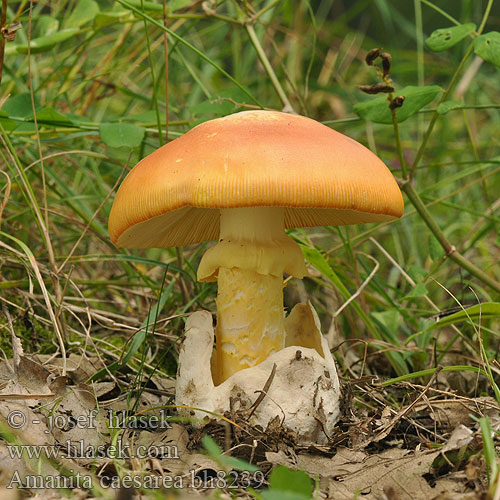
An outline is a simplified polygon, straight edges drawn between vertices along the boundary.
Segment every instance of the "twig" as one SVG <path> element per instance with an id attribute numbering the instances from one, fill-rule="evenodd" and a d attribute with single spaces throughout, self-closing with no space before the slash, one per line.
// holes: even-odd
<path id="1" fill-rule="evenodd" d="M 366 286 L 371 280 L 376 273 L 379 268 L 379 262 L 373 257 L 369 255 L 362 252 L 358 252 L 376 263 L 373 270 L 371 271 L 369 275 L 357 290 L 332 316 L 336 318 L 349 304 L 351 302 L 358 297 Z"/>
<path id="2" fill-rule="evenodd" d="M 263 388 L 260 392 L 259 396 L 253 404 L 250 412 L 247 419 L 250 419 L 258 407 L 266 396 L 269 389 L 275 376 L 277 366 L 274 362 L 272 370 Z"/>

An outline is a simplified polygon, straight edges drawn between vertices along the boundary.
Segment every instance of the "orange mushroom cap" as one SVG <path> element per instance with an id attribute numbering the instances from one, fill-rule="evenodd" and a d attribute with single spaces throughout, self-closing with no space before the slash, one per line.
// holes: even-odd
<path id="1" fill-rule="evenodd" d="M 402 195 L 396 181 L 389 170 L 377 156 L 354 140 L 306 117 L 272 111 L 246 111 L 202 123 L 179 138 L 158 149 L 138 163 L 127 176 L 118 190 L 109 219 L 109 231 L 112 241 L 119 246 L 130 248 L 168 247 L 219 239 L 219 209 L 256 206 L 285 207 L 285 228 L 351 224 L 386 221 L 401 217 L 404 208 Z"/>

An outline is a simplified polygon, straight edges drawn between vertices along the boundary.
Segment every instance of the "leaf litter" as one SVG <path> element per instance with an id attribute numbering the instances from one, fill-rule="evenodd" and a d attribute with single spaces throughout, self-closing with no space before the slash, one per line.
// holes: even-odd
<path id="1" fill-rule="evenodd" d="M 202 436 L 209 435 L 227 454 L 258 466 L 267 479 L 272 469 L 280 465 L 307 472 L 317 483 L 316 498 L 408 500 L 446 500 L 454 498 L 486 499 L 488 482 L 478 418 L 487 414 L 494 430 L 500 430 L 500 414 L 496 400 L 486 397 L 468 397 L 436 387 L 431 378 L 427 386 L 417 386 L 405 381 L 386 388 L 368 377 L 344 384 L 343 414 L 329 445 L 317 446 L 297 446 L 295 436 L 284 428 L 278 417 L 265 429 L 249 426 L 243 414 L 225 414 L 231 423 L 220 424 L 210 419 L 202 429 L 193 429 L 188 422 L 176 421 L 174 409 L 169 404 L 173 395 L 174 381 L 167 377 L 151 376 L 147 382 L 130 390 L 136 374 L 114 374 L 101 381 L 91 382 L 93 375 L 105 367 L 98 357 L 71 354 L 66 361 L 67 375 L 62 375 L 62 360 L 48 355 L 26 356 L 20 343 L 14 340 L 14 359 L 0 361 L 0 424 L 3 438 L 0 444 L 0 492 L 5 499 L 13 490 L 7 489 L 15 473 L 22 481 L 34 475 L 82 474 L 91 477 L 93 485 L 113 485 L 113 478 L 128 473 L 185 479 L 177 484 L 183 487 L 182 494 L 214 494 L 209 482 L 198 482 L 198 488 L 186 488 L 194 478 L 205 481 L 216 478 L 223 466 L 216 458 L 203 453 Z M 127 416 L 157 415 L 157 423 L 168 414 L 168 426 L 156 426 L 139 419 L 134 426 L 119 426 Z M 111 490 L 76 486 L 72 488 L 73 498 L 95 498 Z M 49 488 L 43 489 L 32 488 L 27 490 L 33 498 L 65 498 L 61 491 Z M 12 448 L 23 444 L 44 450 L 40 458 L 13 454 Z M 238 497 L 253 498 L 245 486 L 225 490 Z M 129 488 L 124 498 L 145 498 Z M 264 487 L 269 483 L 263 481 L 251 486 Z M 146 456 L 136 454 L 139 450 L 147 450 Z M 48 453 L 45 448 L 57 450 L 57 454 Z M 12 414 L 24 421 L 12 420 Z"/>

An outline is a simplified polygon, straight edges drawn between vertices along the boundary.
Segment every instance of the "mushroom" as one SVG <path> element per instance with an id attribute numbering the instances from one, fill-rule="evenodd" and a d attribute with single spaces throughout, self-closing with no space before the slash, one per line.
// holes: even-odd
<path id="1" fill-rule="evenodd" d="M 316 351 L 320 359 L 332 358 L 327 348 L 323 348 L 320 331 L 303 332 L 298 324 L 286 327 L 283 306 L 283 274 L 303 278 L 307 273 L 300 246 L 285 233 L 285 228 L 349 224 L 386 221 L 401 217 L 403 210 L 402 195 L 393 176 L 380 159 L 359 143 L 309 118 L 273 111 L 245 111 L 203 123 L 143 159 L 127 176 L 117 193 L 109 219 L 110 238 L 119 246 L 130 248 L 169 247 L 218 239 L 217 244 L 206 251 L 199 264 L 197 280 L 218 282 L 215 358 L 209 346 L 204 356 L 212 357 L 211 375 L 215 390 L 243 371 L 247 372 L 294 344 Z M 198 328 L 202 322 L 210 337 L 210 325 L 198 318 Z M 186 356 L 180 356 L 179 366 L 187 362 Z M 335 371 L 332 359 L 326 364 Z"/>

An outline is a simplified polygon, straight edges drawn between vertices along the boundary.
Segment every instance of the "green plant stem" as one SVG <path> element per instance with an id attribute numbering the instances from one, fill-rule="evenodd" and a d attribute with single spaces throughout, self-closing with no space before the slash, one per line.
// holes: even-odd
<path id="1" fill-rule="evenodd" d="M 440 115 L 436 111 L 432 117 L 416 155 L 414 160 L 410 168 L 410 178 L 412 178 L 415 170 L 419 163 L 424 152 L 435 125 Z M 443 93 L 438 105 L 445 101 L 456 82 L 466 61 L 473 51 L 473 44 L 470 44 L 465 54 L 455 72 L 447 88 Z"/>
<path id="2" fill-rule="evenodd" d="M 151 75 L 153 91 L 152 99 L 156 117 L 157 123 L 160 146 L 163 144 L 162 129 L 159 109 L 157 97 L 157 89 L 155 77 L 154 67 L 148 28 L 146 19 L 143 19 L 145 32 L 145 36 Z M 141 7 L 144 11 L 143 4 L 143 0 L 141 0 Z M 168 141 L 168 134 L 167 139 Z"/>
<path id="3" fill-rule="evenodd" d="M 424 86 L 425 82 L 424 71 L 424 41 L 423 32 L 422 9 L 421 0 L 414 0 L 415 23 L 417 47 L 417 80 L 419 86 Z M 418 115 L 417 119 L 418 121 L 418 139 L 420 140 L 424 130 L 424 119 L 422 115 Z"/>
<path id="4" fill-rule="evenodd" d="M 411 183 L 407 181 L 402 183 L 402 189 L 408 197 L 420 216 L 437 239 L 445 251 L 446 255 L 453 261 L 472 275 L 500 294 L 500 283 L 484 272 L 459 253 L 453 245 L 449 241 L 432 216 Z"/>
<path id="5" fill-rule="evenodd" d="M 295 112 L 285 93 L 269 61 L 255 32 L 253 25 L 246 23 L 245 28 L 261 62 L 273 85 L 285 109 L 288 111 Z"/>
<path id="6" fill-rule="evenodd" d="M 436 371 L 436 368 L 431 368 L 407 374 L 381 382 L 380 386 L 384 387 L 409 380 L 425 376 L 433 375 Z M 477 367 L 468 365 L 454 365 L 452 366 L 445 366 L 441 368 L 442 373 L 443 372 L 468 371 L 472 371 L 483 375 L 487 375 L 483 370 Z"/>
<path id="7" fill-rule="evenodd" d="M 168 143 L 169 139 L 169 56 L 168 37 L 166 31 L 164 31 L 163 34 L 164 49 L 165 65 L 165 100 L 166 104 L 165 109 L 165 121 L 166 125 L 165 134 L 165 143 Z M 166 0 L 163 0 L 162 4 L 163 10 L 163 23 L 166 28 L 167 22 L 167 13 Z M 161 125 L 159 125 L 160 131 L 161 129 Z"/>
<path id="8" fill-rule="evenodd" d="M 398 123 L 395 109 L 391 109 L 391 113 L 393 122 L 393 125 L 395 132 L 396 145 L 400 162 L 401 170 L 402 175 L 405 180 L 408 178 L 408 175 L 406 163 L 403 152 L 401 142 Z M 391 102 L 392 100 L 392 92 L 391 95 Z"/>
<path id="9" fill-rule="evenodd" d="M 494 2 L 494 0 L 489 0 L 484 14 L 480 25 L 477 32 L 479 36 L 480 35 L 484 29 L 492 7 Z"/>

